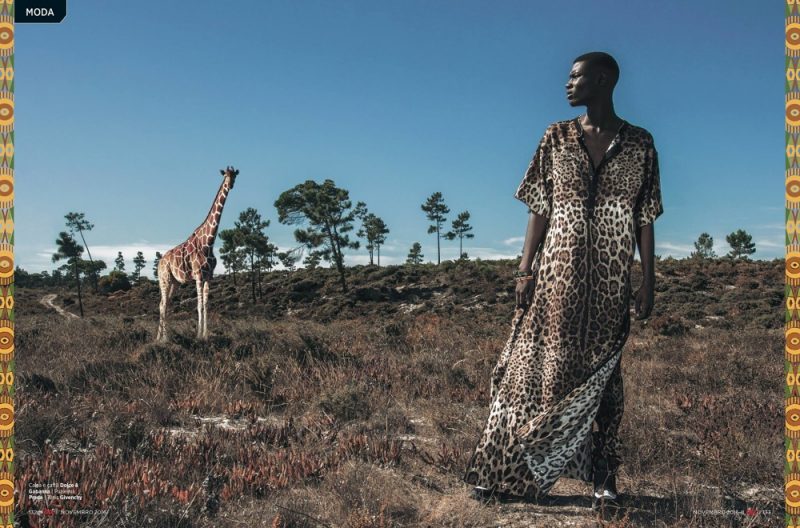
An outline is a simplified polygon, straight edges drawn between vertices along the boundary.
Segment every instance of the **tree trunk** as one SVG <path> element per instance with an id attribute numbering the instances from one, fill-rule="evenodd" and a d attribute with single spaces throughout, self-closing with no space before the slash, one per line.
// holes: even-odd
<path id="1" fill-rule="evenodd" d="M 338 259 L 336 263 L 339 271 L 340 278 L 340 282 L 342 286 L 342 289 L 343 293 L 347 293 L 347 286 L 345 276 L 345 272 L 342 264 Z"/>
<path id="2" fill-rule="evenodd" d="M 256 302 L 255 277 L 254 263 L 254 259 L 252 254 L 250 258 L 251 262 L 251 287 L 253 304 L 257 303 Z"/>
<path id="3" fill-rule="evenodd" d="M 342 288 L 343 293 L 347 293 L 347 286 L 345 276 L 345 272 L 343 264 L 343 258 L 339 248 L 336 245 L 336 249 L 334 252 L 334 257 L 336 266 L 340 276 L 340 281 Z"/>
<path id="4" fill-rule="evenodd" d="M 437 265 L 441 264 L 440 263 L 440 230 L 439 223 L 437 220 Z"/>
<path id="5" fill-rule="evenodd" d="M 84 237 L 81 229 L 78 229 L 87 252 L 87 254 L 91 263 L 92 267 L 91 275 L 93 284 L 94 293 L 98 293 L 98 283 L 97 278 L 98 270 L 94 269 L 93 260 L 90 251 Z"/>
<path id="6" fill-rule="evenodd" d="M 332 229 L 326 225 L 335 263 L 340 276 L 340 282 L 342 286 L 343 293 L 347 293 L 347 286 L 345 276 L 345 272 L 343 264 L 343 258 L 341 253 L 341 249 L 338 244 L 338 234 L 335 233 L 335 225 Z"/>
<path id="7" fill-rule="evenodd" d="M 377 255 L 377 264 L 379 268 L 380 266 L 380 245 L 377 245 L 376 249 Z"/>
<path id="8" fill-rule="evenodd" d="M 460 245 L 459 252 L 459 259 L 461 259 L 463 254 L 463 236 L 459 236 Z"/>
<path id="9" fill-rule="evenodd" d="M 78 266 L 77 257 L 74 262 L 75 266 L 75 274 L 78 293 L 79 303 L 80 314 L 83 319 L 84 314 L 82 304 L 81 290 L 79 277 Z"/>

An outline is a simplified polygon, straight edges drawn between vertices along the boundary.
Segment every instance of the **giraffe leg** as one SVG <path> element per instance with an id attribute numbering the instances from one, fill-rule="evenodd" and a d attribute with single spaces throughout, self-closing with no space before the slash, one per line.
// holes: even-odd
<path id="1" fill-rule="evenodd" d="M 196 281 L 197 295 L 197 305 L 198 317 L 197 338 L 202 340 L 203 336 L 203 297 L 202 293 L 203 287 L 203 280 L 198 278 Z"/>
<path id="2" fill-rule="evenodd" d="M 167 293 L 167 313 L 169 310 L 169 308 L 172 302 L 173 295 L 178 285 L 178 283 L 174 278 L 170 278 Z M 166 331 L 166 326 L 165 329 Z M 166 335 L 165 338 L 166 340 Z"/>
<path id="3" fill-rule="evenodd" d="M 209 281 L 205 281 L 203 289 L 203 328 L 204 338 L 208 338 L 207 319 L 207 309 L 208 303 L 209 285 Z"/>
<path id="4" fill-rule="evenodd" d="M 166 326 L 167 318 L 167 312 L 172 294 L 174 290 L 174 282 L 169 274 L 169 270 L 165 267 L 159 266 L 159 283 L 161 295 L 161 299 L 159 309 L 159 323 L 156 340 L 163 342 L 167 341 L 167 330 Z"/>

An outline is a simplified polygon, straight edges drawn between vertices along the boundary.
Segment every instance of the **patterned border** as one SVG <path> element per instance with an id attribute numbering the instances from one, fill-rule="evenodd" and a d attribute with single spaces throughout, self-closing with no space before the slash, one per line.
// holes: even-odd
<path id="1" fill-rule="evenodd" d="M 15 491 L 14 446 L 14 255 L 13 249 L 14 241 L 14 103 L 14 45 L 15 41 L 14 0 L 0 0 L 0 528 L 11 528 L 14 522 Z"/>
<path id="2" fill-rule="evenodd" d="M 785 79 L 786 166 L 785 211 L 786 232 L 785 285 L 786 306 L 785 317 L 785 481 L 785 521 L 787 527 L 795 528 L 800 526 L 800 221 L 800 0 L 786 0 L 785 25 L 786 66 Z"/>

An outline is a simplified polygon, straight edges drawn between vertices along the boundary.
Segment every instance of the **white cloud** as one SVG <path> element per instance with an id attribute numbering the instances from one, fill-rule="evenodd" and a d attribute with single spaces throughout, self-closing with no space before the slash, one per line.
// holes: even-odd
<path id="1" fill-rule="evenodd" d="M 464 246 L 463 251 L 467 253 L 469 258 L 479 258 L 483 260 L 510 259 L 515 259 L 520 252 L 509 252 L 501 249 L 481 247 Z M 441 257 L 442 260 L 454 260 L 459 257 L 458 248 L 446 247 L 442 248 Z M 436 258 L 436 249 L 433 247 L 427 250 L 423 246 L 423 252 L 425 255 L 426 261 L 435 262 Z"/>
<path id="2" fill-rule="evenodd" d="M 508 252 L 499 250 L 492 248 L 466 248 L 465 246 L 464 250 L 470 258 L 479 258 L 483 260 L 514 259 L 522 252 Z M 453 258 L 457 257 L 457 252 L 454 252 Z"/>
<path id="3" fill-rule="evenodd" d="M 381 251 L 388 253 L 399 250 L 403 251 L 402 250 L 402 246 L 399 246 L 397 242 L 387 242 L 381 246 Z M 364 248 L 365 242 L 361 239 L 361 249 L 358 251 L 367 251 Z M 411 246 L 409 244 L 409 249 Z"/>
<path id="4" fill-rule="evenodd" d="M 694 246 L 677 244 L 669 242 L 656 243 L 656 250 L 663 256 L 671 256 L 677 258 L 688 256 L 694 249 Z"/>
<path id="5" fill-rule="evenodd" d="M 369 254 L 345 254 L 345 264 L 350 266 L 355 265 L 369 265 Z M 405 258 L 401 258 L 396 256 L 381 254 L 380 261 L 381 266 L 390 265 L 397 265 L 405 262 Z M 377 265 L 377 254 L 373 258 L 373 262 Z"/>
<path id="6" fill-rule="evenodd" d="M 510 253 L 501 249 L 481 247 L 464 246 L 463 250 L 467 253 L 470 259 L 479 258 L 483 260 L 510 259 L 515 259 L 520 252 Z M 380 262 L 381 266 L 388 265 L 397 265 L 405 263 L 407 258 L 407 251 L 395 252 L 388 251 L 384 254 L 384 247 L 382 247 Z M 357 253 L 353 252 L 345 254 L 345 261 L 346 265 L 365 265 L 369 264 L 369 256 L 364 250 Z M 424 262 L 435 263 L 437 259 L 436 245 L 431 245 L 423 246 Z M 458 247 L 442 247 L 441 252 L 441 261 L 454 260 L 458 258 Z M 374 262 L 377 263 L 377 254 L 374 258 Z M 402 244 L 397 244 L 402 247 Z"/>
<path id="7" fill-rule="evenodd" d="M 755 242 L 757 248 L 778 248 L 785 249 L 785 243 L 772 240 L 764 239 L 760 239 Z"/>
<path id="8" fill-rule="evenodd" d="M 155 257 L 155 251 L 163 253 L 172 248 L 174 245 L 154 244 L 146 241 L 135 243 L 127 243 L 116 245 L 95 245 L 89 246 L 93 261 L 103 260 L 109 269 L 113 268 L 118 252 L 122 251 L 125 262 L 126 270 L 134 270 L 133 259 L 140 250 L 146 260 L 145 273 L 149 276 Z M 54 244 L 52 247 L 37 250 L 34 254 L 35 258 L 27 259 L 22 267 L 30 271 L 46 269 L 51 270 L 58 267 L 63 263 L 52 263 L 52 255 L 58 250 Z M 82 257 L 88 260 L 88 255 L 85 250 Z"/>
<path id="9" fill-rule="evenodd" d="M 515 246 L 523 244 L 525 238 L 521 236 L 519 237 L 512 237 L 504 240 L 502 244 L 510 246 Z"/>
<path id="10" fill-rule="evenodd" d="M 154 244 L 144 241 L 137 243 L 128 243 L 112 246 L 108 245 L 90 246 L 93 259 L 105 261 L 107 265 L 113 266 L 113 262 L 117 257 L 118 253 L 121 252 L 126 262 L 126 267 L 132 266 L 133 259 L 140 250 L 145 259 L 152 264 L 156 251 L 164 253 L 175 246 L 164 244 Z"/>

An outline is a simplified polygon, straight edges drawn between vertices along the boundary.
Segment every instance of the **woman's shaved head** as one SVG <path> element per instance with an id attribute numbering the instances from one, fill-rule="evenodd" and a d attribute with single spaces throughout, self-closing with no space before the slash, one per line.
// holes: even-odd
<path id="1" fill-rule="evenodd" d="M 600 70 L 604 71 L 609 76 L 610 88 L 614 87 L 619 77 L 619 67 L 615 59 L 607 53 L 603 52 L 591 52 L 579 56 L 572 63 L 585 62 L 593 72 Z"/>

